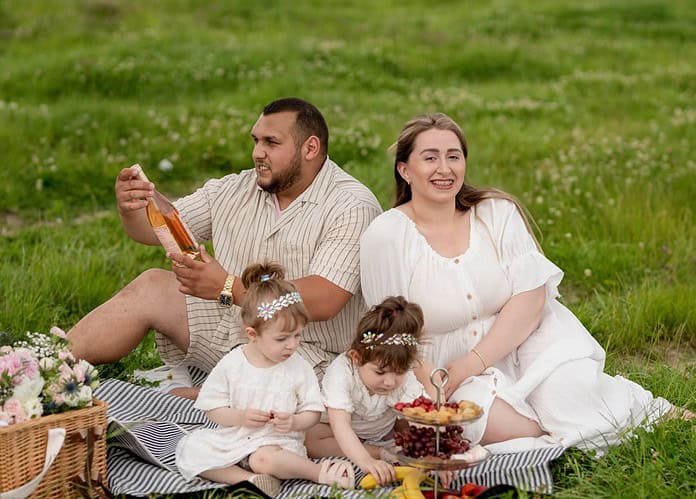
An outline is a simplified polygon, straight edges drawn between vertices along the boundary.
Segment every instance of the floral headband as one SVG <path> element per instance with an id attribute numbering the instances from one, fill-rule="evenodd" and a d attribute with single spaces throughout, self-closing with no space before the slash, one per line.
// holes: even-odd
<path id="1" fill-rule="evenodd" d="M 274 299 L 271 303 L 263 302 L 257 308 L 259 313 L 257 317 L 262 318 L 265 322 L 271 319 L 275 313 L 293 304 L 301 303 L 302 299 L 299 293 L 295 291 L 296 292 L 291 292 Z"/>
<path id="2" fill-rule="evenodd" d="M 366 345 L 366 349 L 371 350 L 377 345 L 395 345 L 418 346 L 418 342 L 412 334 L 397 334 L 389 337 L 382 341 L 383 333 L 375 333 L 371 331 L 367 331 L 362 334 L 361 344 Z"/>

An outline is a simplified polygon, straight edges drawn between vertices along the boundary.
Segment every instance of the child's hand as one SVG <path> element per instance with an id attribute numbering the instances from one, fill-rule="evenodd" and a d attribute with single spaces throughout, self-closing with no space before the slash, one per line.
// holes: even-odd
<path id="1" fill-rule="evenodd" d="M 293 427 L 294 419 L 294 415 L 289 413 L 273 412 L 272 424 L 275 430 L 280 433 L 287 433 L 292 431 Z"/>
<path id="2" fill-rule="evenodd" d="M 439 471 L 438 474 L 439 483 L 443 486 L 445 487 L 449 487 L 449 486 L 455 478 L 455 474 L 451 471 Z"/>
<path id="3" fill-rule="evenodd" d="M 269 412 L 256 409 L 247 409 L 243 411 L 243 417 L 244 421 L 242 426 L 252 428 L 258 428 L 263 426 L 268 423 L 271 419 L 271 415 Z"/>
<path id="4" fill-rule="evenodd" d="M 386 485 L 395 481 L 396 481 L 396 474 L 393 465 L 384 461 L 376 459 L 369 459 L 371 460 L 364 463 L 360 463 L 359 465 L 362 471 L 367 474 L 368 473 L 372 474 L 380 485 Z"/>

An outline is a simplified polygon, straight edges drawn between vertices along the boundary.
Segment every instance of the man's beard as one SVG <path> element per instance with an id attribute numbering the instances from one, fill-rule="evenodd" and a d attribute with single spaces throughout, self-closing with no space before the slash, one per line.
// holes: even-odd
<path id="1" fill-rule="evenodd" d="M 272 177 L 271 182 L 265 186 L 260 186 L 263 190 L 269 193 L 276 194 L 288 189 L 297 182 L 301 175 L 302 170 L 301 163 L 301 152 L 296 150 L 296 153 L 287 169 L 278 177 Z"/>

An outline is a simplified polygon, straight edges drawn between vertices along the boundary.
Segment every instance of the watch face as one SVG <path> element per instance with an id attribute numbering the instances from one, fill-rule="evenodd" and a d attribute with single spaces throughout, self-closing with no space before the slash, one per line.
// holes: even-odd
<path id="1" fill-rule="evenodd" d="M 231 306 L 232 302 L 232 296 L 228 295 L 221 294 L 219 297 L 219 303 L 224 306 Z"/>

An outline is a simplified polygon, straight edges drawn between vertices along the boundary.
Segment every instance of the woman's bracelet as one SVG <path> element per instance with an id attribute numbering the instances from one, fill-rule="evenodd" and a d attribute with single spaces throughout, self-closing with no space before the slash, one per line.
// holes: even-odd
<path id="1" fill-rule="evenodd" d="M 478 357 L 483 366 L 483 367 L 484 372 L 487 368 L 488 367 L 483 357 L 478 351 L 476 348 L 472 348 L 471 351 L 473 353 Z"/>

